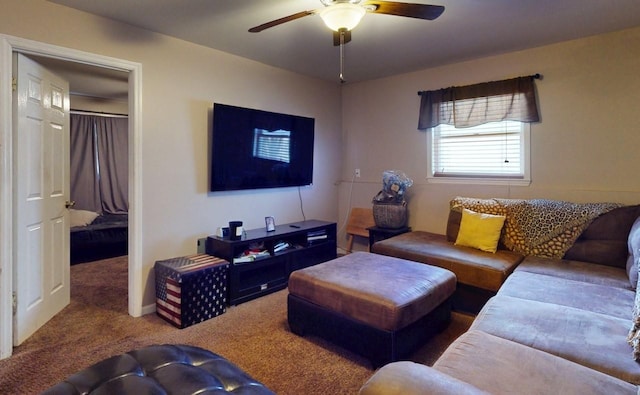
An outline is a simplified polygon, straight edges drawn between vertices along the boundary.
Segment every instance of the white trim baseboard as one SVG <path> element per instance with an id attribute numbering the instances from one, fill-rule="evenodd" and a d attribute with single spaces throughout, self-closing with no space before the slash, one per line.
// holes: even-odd
<path id="1" fill-rule="evenodd" d="M 152 314 L 156 312 L 156 304 L 154 303 L 152 304 L 146 305 L 142 307 L 142 315 Z"/>

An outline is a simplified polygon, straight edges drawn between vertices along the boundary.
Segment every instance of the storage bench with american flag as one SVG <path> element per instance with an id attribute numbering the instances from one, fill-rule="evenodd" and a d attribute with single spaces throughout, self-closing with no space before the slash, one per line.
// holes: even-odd
<path id="1" fill-rule="evenodd" d="M 181 329 L 202 322 L 226 312 L 228 261 L 206 254 L 199 254 L 189 256 L 157 261 L 154 266 L 156 281 L 156 311 L 159 316 Z"/>

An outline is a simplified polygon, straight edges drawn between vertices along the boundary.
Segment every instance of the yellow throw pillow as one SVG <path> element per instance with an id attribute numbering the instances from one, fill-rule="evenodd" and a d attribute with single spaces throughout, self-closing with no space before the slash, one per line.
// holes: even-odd
<path id="1" fill-rule="evenodd" d="M 466 209 L 463 209 L 459 232 L 456 240 L 455 245 L 465 246 L 475 248 L 483 251 L 495 253 L 497 249 L 497 245 L 500 238 L 502 228 L 506 217 L 504 216 L 479 213 Z"/>

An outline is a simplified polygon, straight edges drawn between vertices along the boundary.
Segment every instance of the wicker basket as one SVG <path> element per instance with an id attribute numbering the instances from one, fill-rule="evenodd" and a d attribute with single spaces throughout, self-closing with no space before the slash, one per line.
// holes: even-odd
<path id="1" fill-rule="evenodd" d="M 373 202 L 373 214 L 376 225 L 381 228 L 386 228 L 395 229 L 407 226 L 408 219 L 408 215 L 406 201 L 399 203 L 385 203 Z"/>

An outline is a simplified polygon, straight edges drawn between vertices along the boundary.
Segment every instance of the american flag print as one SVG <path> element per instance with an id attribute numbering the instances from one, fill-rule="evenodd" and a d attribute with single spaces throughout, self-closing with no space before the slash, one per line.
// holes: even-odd
<path id="1" fill-rule="evenodd" d="M 156 277 L 156 310 L 158 315 L 179 328 L 184 328 L 217 316 L 226 311 L 227 277 L 229 262 L 204 253 L 190 256 L 157 261 L 154 268 Z"/>

